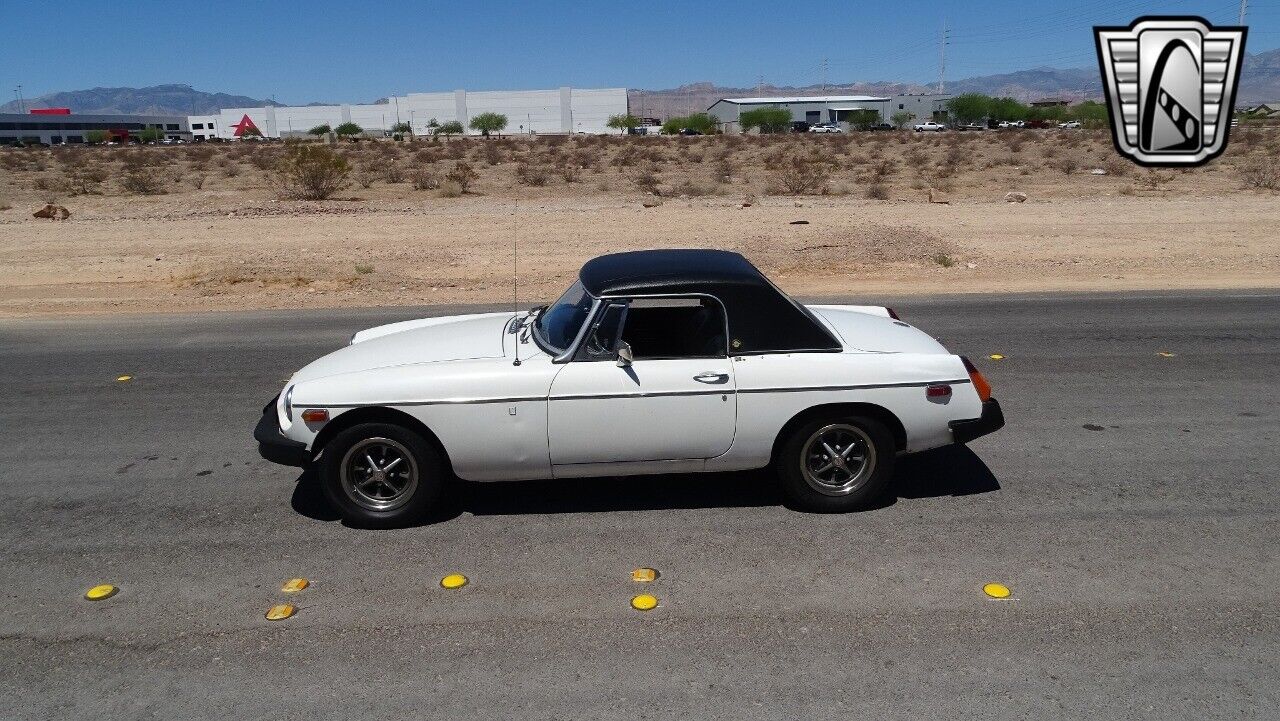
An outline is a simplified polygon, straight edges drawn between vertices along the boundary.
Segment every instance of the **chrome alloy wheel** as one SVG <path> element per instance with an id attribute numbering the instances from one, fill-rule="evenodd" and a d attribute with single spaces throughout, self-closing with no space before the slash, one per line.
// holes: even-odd
<path id="1" fill-rule="evenodd" d="M 804 479 L 810 487 L 822 494 L 832 496 L 848 495 L 864 485 L 874 473 L 876 465 L 876 452 L 874 444 L 869 435 L 859 427 L 843 423 L 834 423 L 821 428 L 811 435 L 802 448 L 799 461 Z"/>
<path id="2" fill-rule="evenodd" d="M 374 437 L 361 440 L 353 445 L 344 456 L 340 468 L 340 482 L 343 490 L 352 501 L 363 508 L 374 511 L 387 511 L 400 507 L 409 501 L 417 488 L 419 479 L 419 469 L 410 451 L 401 443 L 385 437 Z"/>

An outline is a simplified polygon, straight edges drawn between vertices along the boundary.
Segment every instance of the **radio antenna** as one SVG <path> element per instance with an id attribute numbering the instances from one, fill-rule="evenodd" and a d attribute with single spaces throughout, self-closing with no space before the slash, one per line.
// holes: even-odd
<path id="1" fill-rule="evenodd" d="M 516 331 L 514 335 L 514 360 L 513 365 L 518 366 L 522 364 L 519 356 L 520 334 L 520 328 L 518 324 L 519 307 L 518 298 L 518 230 L 519 226 L 518 211 L 518 199 L 514 199 L 513 204 L 513 232 L 512 239 L 513 261 L 513 323 Z"/>

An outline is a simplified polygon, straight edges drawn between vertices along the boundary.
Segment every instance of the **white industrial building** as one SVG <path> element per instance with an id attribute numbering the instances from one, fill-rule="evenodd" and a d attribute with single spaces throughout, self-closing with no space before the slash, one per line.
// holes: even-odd
<path id="1" fill-rule="evenodd" d="M 509 119 L 505 134 L 557 134 L 618 132 L 607 127 L 608 117 L 628 113 L 626 88 L 588 89 L 563 87 L 550 90 L 500 91 L 417 93 L 391 97 L 386 103 L 354 105 L 277 106 L 223 109 L 214 116 L 190 116 L 193 136 L 233 140 L 246 119 L 264 136 L 276 138 L 304 134 L 311 128 L 327 123 L 332 129 L 346 122 L 354 122 L 367 132 L 377 134 L 388 132 L 398 123 L 409 122 L 415 134 L 428 136 L 430 122 L 460 121 L 468 134 L 478 134 L 467 127 L 472 117 L 487 112 L 503 114 Z"/>
<path id="2" fill-rule="evenodd" d="M 711 105 L 708 111 L 722 131 L 729 133 L 741 132 L 739 119 L 742 112 L 763 107 L 777 107 L 790 110 L 793 121 L 813 124 L 824 123 L 836 123 L 848 130 L 848 120 L 864 110 L 878 113 L 878 122 L 889 123 L 896 112 L 909 112 L 917 120 L 940 119 L 946 116 L 945 103 L 952 95 L 899 95 L 884 97 L 857 95 L 832 95 L 828 96 L 785 96 L 724 98 Z"/>

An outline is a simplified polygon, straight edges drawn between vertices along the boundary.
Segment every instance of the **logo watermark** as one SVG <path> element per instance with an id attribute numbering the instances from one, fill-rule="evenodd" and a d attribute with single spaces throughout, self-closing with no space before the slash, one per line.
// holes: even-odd
<path id="1" fill-rule="evenodd" d="M 1213 27 L 1200 17 L 1140 17 L 1127 27 L 1094 27 L 1094 33 L 1116 150 L 1142 166 L 1183 167 L 1202 165 L 1221 154 L 1226 147 L 1247 31 L 1245 27 Z"/>

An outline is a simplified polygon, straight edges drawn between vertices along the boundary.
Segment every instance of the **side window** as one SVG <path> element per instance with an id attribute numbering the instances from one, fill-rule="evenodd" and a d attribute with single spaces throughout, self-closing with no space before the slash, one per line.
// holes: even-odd
<path id="1" fill-rule="evenodd" d="M 615 359 L 621 329 L 627 315 L 628 307 L 626 303 L 610 303 L 600 313 L 589 330 L 577 355 L 577 360 L 591 361 Z"/>
<path id="2" fill-rule="evenodd" d="M 707 298 L 639 298 L 632 301 L 627 311 L 620 338 L 631 346 L 634 360 L 657 359 L 725 357 L 727 353 L 725 317 L 720 302 Z"/>

